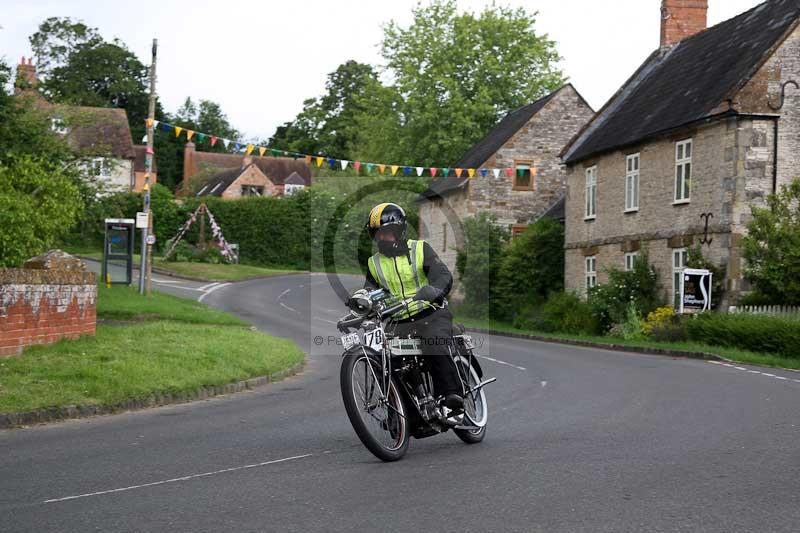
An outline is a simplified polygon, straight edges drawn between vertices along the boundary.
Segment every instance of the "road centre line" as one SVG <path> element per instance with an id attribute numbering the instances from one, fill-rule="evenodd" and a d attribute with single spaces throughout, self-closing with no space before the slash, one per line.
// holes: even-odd
<path id="1" fill-rule="evenodd" d="M 226 286 L 230 285 L 232 283 L 221 283 L 223 284 L 216 285 L 210 288 L 206 291 L 198 298 L 198 302 L 202 302 L 204 298 L 213 292 L 217 290 Z"/>
<path id="2" fill-rule="evenodd" d="M 82 498 L 102 495 L 121 492 L 183 481 L 225 473 L 242 470 L 260 467 L 308 457 L 314 455 L 310 453 L 301 455 L 235 467 L 215 471 L 196 474 L 149 483 L 96 492 L 45 500 L 43 503 L 53 503 L 60 502 Z"/>
<path id="3" fill-rule="evenodd" d="M 738 366 L 731 364 L 718 361 L 708 361 L 709 363 L 720 366 L 728 367 L 737 370 L 744 371 L 750 374 L 758 374 L 763 376 L 772 378 L 777 380 L 786 381 L 792 381 L 800 384 L 800 379 L 791 379 L 786 377 L 780 376 L 770 373 L 754 370 L 748 369 L 744 367 Z"/>
<path id="4" fill-rule="evenodd" d="M 338 322 L 329 320 L 319 317 L 312 317 L 317 320 L 318 320 L 331 324 L 336 325 L 337 323 Z"/>
<path id="5" fill-rule="evenodd" d="M 281 293 L 278 297 L 279 301 L 281 299 L 287 294 L 291 291 L 291 289 L 287 289 Z"/>
<path id="6" fill-rule="evenodd" d="M 528 370 L 524 367 L 519 366 L 503 361 L 499 360 L 486 356 L 480 355 L 476 355 L 476 357 L 477 357 L 488 360 L 494 362 L 498 364 L 509 366 L 522 371 Z"/>
<path id="7" fill-rule="evenodd" d="M 279 302 L 279 305 L 283 307 L 288 310 L 297 314 L 301 314 L 300 312 L 290 307 L 282 302 Z"/>

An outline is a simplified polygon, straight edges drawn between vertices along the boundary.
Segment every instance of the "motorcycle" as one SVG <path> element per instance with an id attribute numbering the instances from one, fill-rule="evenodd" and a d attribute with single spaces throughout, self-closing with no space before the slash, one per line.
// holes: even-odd
<path id="1" fill-rule="evenodd" d="M 436 397 L 429 365 L 423 351 L 420 339 L 394 336 L 392 332 L 393 317 L 407 309 L 414 299 L 393 299 L 382 289 L 371 291 L 360 289 L 345 302 L 350 312 L 338 321 L 337 328 L 344 334 L 341 338 L 344 350 L 340 374 L 341 392 L 348 417 L 358 437 L 368 450 L 383 461 L 397 461 L 407 453 L 410 437 L 421 439 L 452 430 L 466 444 L 480 443 L 486 435 L 488 409 L 484 387 L 497 378 L 483 379 L 483 372 L 474 353 L 474 344 L 471 337 L 465 334 L 463 326 L 456 326 L 450 347 L 450 357 L 457 371 L 465 407 L 459 412 L 451 411 Z M 440 307 L 426 301 L 427 306 Z"/>

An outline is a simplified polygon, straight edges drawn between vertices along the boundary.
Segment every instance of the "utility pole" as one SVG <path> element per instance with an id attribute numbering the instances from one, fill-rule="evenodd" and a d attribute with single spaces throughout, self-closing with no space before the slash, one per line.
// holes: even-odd
<path id="1" fill-rule="evenodd" d="M 144 211 L 147 215 L 148 221 L 147 227 L 143 229 L 142 236 L 141 257 L 139 287 L 140 294 L 150 294 L 151 286 L 152 252 L 152 245 L 147 238 L 152 232 L 153 223 L 152 214 L 150 210 L 150 178 L 152 170 L 154 153 L 153 147 L 154 141 L 155 92 L 156 78 L 157 39 L 153 39 L 152 50 L 152 58 L 150 70 L 150 89 L 147 128 L 146 169 L 145 183 L 143 187 L 144 193 Z"/>

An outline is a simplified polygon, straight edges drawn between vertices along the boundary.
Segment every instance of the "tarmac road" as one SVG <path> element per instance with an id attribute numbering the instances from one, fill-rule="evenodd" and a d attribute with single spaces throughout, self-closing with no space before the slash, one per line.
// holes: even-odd
<path id="1" fill-rule="evenodd" d="M 0 531 L 321 531 L 344 530 L 534 531 L 796 531 L 800 530 L 800 376 L 796 373 L 476 335 L 485 373 L 499 379 L 486 390 L 491 407 L 487 439 L 482 444 L 467 446 L 450 433 L 413 442 L 405 459 L 388 465 L 374 458 L 359 442 L 342 407 L 338 379 L 340 349 L 326 338 L 338 336 L 334 324 L 344 311 L 326 276 L 313 274 L 280 277 L 230 284 L 211 290 L 190 282 L 156 283 L 157 289 L 203 299 L 205 303 L 238 314 L 266 332 L 294 339 L 310 355 L 304 373 L 255 391 L 195 403 L 17 430 L 0 431 Z M 343 283 L 352 288 L 359 280 L 348 276 Z"/>

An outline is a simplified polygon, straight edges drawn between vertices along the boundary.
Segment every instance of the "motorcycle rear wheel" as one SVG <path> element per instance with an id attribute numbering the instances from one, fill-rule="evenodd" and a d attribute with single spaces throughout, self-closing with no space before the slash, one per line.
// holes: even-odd
<path id="1" fill-rule="evenodd" d="M 375 456 L 386 462 L 396 461 L 402 458 L 408 449 L 409 439 L 408 423 L 405 414 L 403 402 L 393 376 L 389 381 L 388 390 L 384 391 L 380 363 L 364 351 L 358 350 L 345 355 L 341 366 L 340 377 L 341 390 L 344 404 L 348 417 L 357 435 L 366 448 Z"/>

